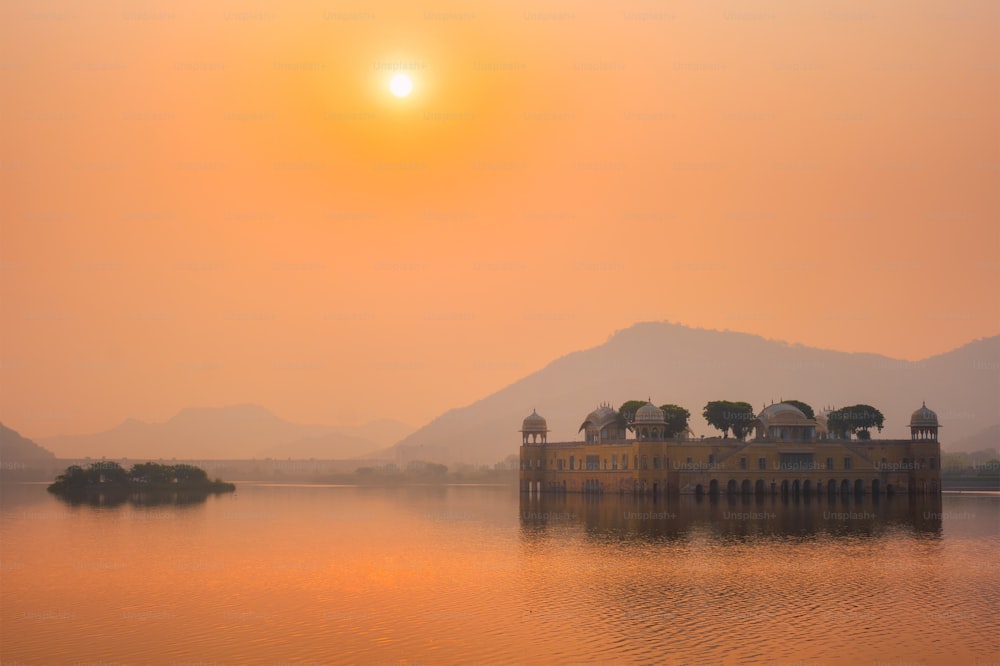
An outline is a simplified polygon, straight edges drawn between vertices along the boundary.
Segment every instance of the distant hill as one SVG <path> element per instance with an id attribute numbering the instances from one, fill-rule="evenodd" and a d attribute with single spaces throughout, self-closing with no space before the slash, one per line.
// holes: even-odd
<path id="1" fill-rule="evenodd" d="M 969 453 L 987 451 L 993 451 L 996 458 L 996 452 L 1000 447 L 1000 422 L 978 432 L 966 437 L 959 439 L 946 448 L 952 452 L 965 452 Z"/>
<path id="2" fill-rule="evenodd" d="M 404 424 L 387 419 L 352 428 L 297 424 L 279 418 L 266 409 L 256 405 L 236 405 L 217 408 L 187 408 L 164 423 L 149 423 L 131 419 L 110 430 L 94 434 L 47 437 L 39 440 L 58 455 L 65 458 L 86 457 L 133 458 L 224 459 L 310 457 L 332 459 L 360 457 L 396 442 L 412 430 Z"/>
<path id="3" fill-rule="evenodd" d="M 51 479 L 60 467 L 54 454 L 31 440 L 24 437 L 14 430 L 0 423 L 0 477 L 5 481 L 33 481 L 45 479 Z"/>
<path id="4" fill-rule="evenodd" d="M 33 441 L 22 436 L 17 432 L 0 423 L 0 461 L 9 462 L 49 461 L 55 459 L 55 455 L 45 448 L 40 446 Z"/>
<path id="5" fill-rule="evenodd" d="M 869 403 L 880 409 L 886 417 L 885 431 L 875 437 L 907 438 L 910 414 L 924 402 L 940 416 L 943 448 L 995 423 L 1000 415 L 1000 336 L 978 340 L 953 351 L 913 363 L 874 354 L 831 351 L 786 343 L 743 333 L 697 329 L 665 322 L 647 322 L 619 331 L 598 347 L 562 356 L 544 368 L 466 407 L 449 410 L 398 443 L 389 454 L 401 463 L 415 458 L 439 462 L 497 462 L 519 449 L 521 419 L 535 409 L 548 420 L 549 441 L 574 440 L 587 413 L 605 401 L 616 407 L 626 400 L 651 398 L 656 404 L 675 403 L 691 411 L 695 435 L 717 435 L 700 416 L 706 401 L 722 399 L 750 402 L 757 409 L 783 399 L 800 399 L 816 407 Z"/>

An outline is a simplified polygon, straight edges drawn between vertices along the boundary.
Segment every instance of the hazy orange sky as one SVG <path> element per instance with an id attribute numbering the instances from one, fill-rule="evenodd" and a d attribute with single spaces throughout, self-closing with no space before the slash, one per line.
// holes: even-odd
<path id="1" fill-rule="evenodd" d="M 700 327 L 744 331 L 820 347 L 920 359 L 1000 331 L 1000 47 L 1000 4 L 990 1 L 808 3 L 764 2 L 591 3 L 39 2 L 0 7 L 1 420 L 31 437 L 101 430 L 130 417 L 162 421 L 183 407 L 257 402 L 294 421 L 349 424 L 387 415 L 415 425 L 492 392 L 568 352 L 600 344 L 614 331 L 641 320 L 669 320 Z M 402 65 L 415 83 L 413 95 L 399 100 L 388 92 L 389 75 Z"/>

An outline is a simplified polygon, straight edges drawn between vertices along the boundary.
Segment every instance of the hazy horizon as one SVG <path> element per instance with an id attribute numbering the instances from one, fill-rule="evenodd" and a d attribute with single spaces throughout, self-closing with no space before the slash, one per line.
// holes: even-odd
<path id="1" fill-rule="evenodd" d="M 132 420 L 148 424 L 163 424 L 184 412 L 192 410 L 212 410 L 243 407 L 261 407 L 279 419 L 306 425 L 313 425 L 336 429 L 351 429 L 387 420 L 396 422 L 412 431 L 416 431 L 432 422 L 435 418 L 448 411 L 469 406 L 486 397 L 511 385 L 567 356 L 600 346 L 596 345 L 582 349 L 569 350 L 505 384 L 487 390 L 486 394 L 467 397 L 463 403 L 442 406 L 433 411 L 424 419 L 417 422 L 406 422 L 399 419 L 376 414 L 368 420 L 342 422 L 298 421 L 287 416 L 270 405 L 253 401 L 230 403 L 184 405 L 174 412 L 154 417 L 139 417 L 125 414 L 117 420 L 91 431 L 62 431 L 37 434 L 23 431 L 19 431 L 23 435 L 33 439 L 41 439 L 71 435 L 98 434 Z M 676 322 L 635 322 L 628 327 L 611 332 L 605 341 L 611 340 L 615 335 L 641 324 L 668 324 L 694 330 L 755 335 L 744 331 L 736 331 L 689 326 Z M 933 353 L 916 361 L 930 359 L 995 336 L 986 336 L 965 342 L 954 348 Z M 775 338 L 758 336 L 769 342 L 776 342 L 794 346 L 806 346 L 801 343 Z M 838 351 L 846 353 L 867 354 L 875 352 L 847 352 L 843 350 L 816 348 L 821 351 Z M 906 360 L 879 353 L 889 359 L 902 361 Z M 720 384 L 719 390 L 725 394 L 725 386 Z M 7 425 L 17 430 L 10 422 L 3 420 Z"/>

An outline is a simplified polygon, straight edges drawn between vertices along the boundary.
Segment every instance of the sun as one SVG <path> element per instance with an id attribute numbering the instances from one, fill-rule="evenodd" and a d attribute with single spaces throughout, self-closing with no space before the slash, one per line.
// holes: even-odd
<path id="1" fill-rule="evenodd" d="M 403 73 L 397 73 L 392 78 L 390 82 L 390 89 L 394 96 L 401 98 L 408 96 L 411 92 L 413 88 L 413 83 L 409 76 Z"/>

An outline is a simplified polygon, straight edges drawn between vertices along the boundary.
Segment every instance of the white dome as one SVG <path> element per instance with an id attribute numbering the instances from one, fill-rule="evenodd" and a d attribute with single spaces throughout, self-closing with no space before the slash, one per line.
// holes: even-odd
<path id="1" fill-rule="evenodd" d="M 533 413 L 524 418 L 522 425 L 522 432 L 547 432 L 547 422 L 545 418 L 537 414 L 537 411 L 533 410 Z"/>
<path id="2" fill-rule="evenodd" d="M 935 412 L 926 407 L 924 403 L 921 408 L 912 413 L 910 423 L 910 427 L 939 427 L 938 417 Z"/>
<path id="3" fill-rule="evenodd" d="M 591 412 L 580 427 L 580 431 L 588 426 L 600 429 L 617 422 L 619 415 L 613 408 L 606 406 L 602 406 Z"/>
<path id="4" fill-rule="evenodd" d="M 810 419 L 799 409 L 793 405 L 786 403 L 776 403 L 765 408 L 758 414 L 757 418 L 767 426 L 778 425 L 788 426 L 791 425 L 806 425 L 810 423 Z"/>
<path id="5" fill-rule="evenodd" d="M 649 402 L 636 410 L 634 421 L 636 423 L 663 423 L 665 419 L 664 411 Z"/>

